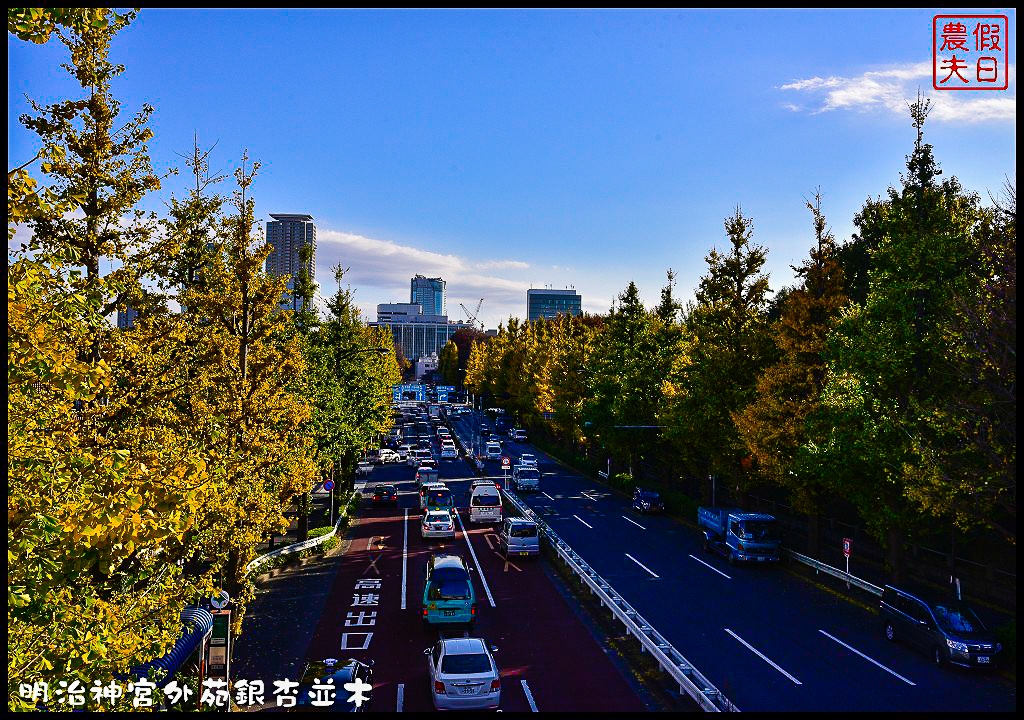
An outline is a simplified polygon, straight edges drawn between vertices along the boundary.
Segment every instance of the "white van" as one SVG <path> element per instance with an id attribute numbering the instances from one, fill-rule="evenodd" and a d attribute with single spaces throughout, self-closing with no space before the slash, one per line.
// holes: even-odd
<path id="1" fill-rule="evenodd" d="M 492 484 L 481 484 L 472 489 L 469 506 L 469 518 L 471 522 L 502 522 L 502 503 L 500 493 L 497 487 Z"/>
<path id="2" fill-rule="evenodd" d="M 501 457 L 501 448 L 499 444 L 495 442 L 487 442 L 485 448 L 485 455 L 488 460 L 499 460 Z"/>

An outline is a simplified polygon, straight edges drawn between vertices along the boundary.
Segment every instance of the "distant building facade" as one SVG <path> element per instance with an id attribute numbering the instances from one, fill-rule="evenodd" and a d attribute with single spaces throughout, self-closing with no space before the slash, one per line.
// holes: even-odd
<path id="1" fill-rule="evenodd" d="M 123 330 L 133 327 L 137 316 L 137 311 L 131 307 L 126 305 L 124 306 L 119 306 L 117 313 L 117 328 Z"/>
<path id="2" fill-rule="evenodd" d="M 428 278 L 417 274 L 411 281 L 410 303 L 422 306 L 422 312 L 426 315 L 445 315 L 445 281 L 441 278 Z"/>
<path id="3" fill-rule="evenodd" d="M 315 271 L 316 240 L 316 229 L 311 215 L 299 214 L 271 213 L 272 221 L 268 221 L 266 238 L 272 249 L 266 260 L 266 272 L 273 277 L 290 276 L 285 293 L 282 297 L 281 304 L 292 308 L 292 300 L 297 275 L 303 264 L 300 257 L 300 251 L 303 246 L 309 245 L 312 252 L 305 266 L 311 279 Z"/>
<path id="4" fill-rule="evenodd" d="M 581 315 L 581 296 L 573 289 L 529 289 L 527 293 L 527 317 L 530 322 L 534 322 L 540 317 L 547 319 L 554 319 L 558 314 Z"/>
<path id="5" fill-rule="evenodd" d="M 377 321 L 370 326 L 387 328 L 391 334 L 395 345 L 401 349 L 404 356 L 412 362 L 431 355 L 438 355 L 453 335 L 461 329 L 470 329 L 472 325 L 462 322 L 450 322 L 445 315 L 426 313 L 419 303 L 386 303 L 377 305 Z"/>

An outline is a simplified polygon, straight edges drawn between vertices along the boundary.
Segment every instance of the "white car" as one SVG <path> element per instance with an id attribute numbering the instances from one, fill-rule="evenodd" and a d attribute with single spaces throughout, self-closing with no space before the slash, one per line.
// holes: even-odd
<path id="1" fill-rule="evenodd" d="M 421 520 L 421 535 L 424 539 L 431 538 L 455 538 L 454 521 L 452 516 L 449 512 L 432 510 L 425 513 Z"/>
<path id="2" fill-rule="evenodd" d="M 454 458 L 458 457 L 458 453 L 456 447 L 453 442 L 449 444 L 442 444 L 441 451 L 441 458 Z"/>
<path id="3" fill-rule="evenodd" d="M 533 454 L 529 453 L 522 453 L 519 458 L 518 464 L 523 465 L 527 465 L 535 467 L 537 466 L 537 459 Z"/>
<path id="4" fill-rule="evenodd" d="M 501 448 L 499 444 L 495 442 L 488 442 L 485 447 L 485 455 L 488 460 L 499 460 L 501 456 Z"/>
<path id="5" fill-rule="evenodd" d="M 383 448 L 379 451 L 378 460 L 381 464 L 392 462 L 400 462 L 401 460 L 399 453 L 394 450 L 387 448 Z"/>
<path id="6" fill-rule="evenodd" d="M 500 673 L 492 654 L 499 649 L 493 646 L 488 647 L 484 640 L 479 638 L 449 638 L 440 640 L 432 647 L 423 650 L 428 659 L 432 697 L 435 708 L 456 710 L 465 709 L 497 709 L 500 704 Z"/>

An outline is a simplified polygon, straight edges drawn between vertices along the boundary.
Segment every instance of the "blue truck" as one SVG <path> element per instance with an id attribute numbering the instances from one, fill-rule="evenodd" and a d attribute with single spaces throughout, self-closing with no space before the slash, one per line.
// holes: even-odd
<path id="1" fill-rule="evenodd" d="M 698 507 L 698 523 L 704 534 L 704 551 L 716 550 L 724 554 L 731 565 L 738 561 L 774 562 L 779 560 L 779 538 L 776 520 L 773 516 L 761 513 L 747 513 L 738 508 Z"/>

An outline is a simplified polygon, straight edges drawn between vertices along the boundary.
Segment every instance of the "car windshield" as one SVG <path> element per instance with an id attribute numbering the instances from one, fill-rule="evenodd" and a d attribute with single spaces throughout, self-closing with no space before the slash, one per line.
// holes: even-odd
<path id="1" fill-rule="evenodd" d="M 430 523 L 449 523 L 451 520 L 451 516 L 444 512 L 430 512 L 425 517 L 425 522 Z"/>
<path id="2" fill-rule="evenodd" d="M 457 675 L 484 673 L 491 672 L 491 665 L 488 656 L 483 654 L 448 654 L 442 659 L 441 672 L 446 674 Z"/>
<path id="3" fill-rule="evenodd" d="M 539 479 L 540 475 L 538 470 L 533 469 L 521 469 L 518 473 L 518 479 Z"/>
<path id="4" fill-rule="evenodd" d="M 513 537 L 519 537 L 523 538 L 528 537 L 536 537 L 538 532 L 536 525 L 517 523 L 511 525 L 510 534 Z"/>
<path id="5" fill-rule="evenodd" d="M 750 535 L 752 540 L 756 542 L 770 542 L 778 540 L 777 529 L 774 522 L 747 520 L 742 523 L 746 533 Z"/>
<path id="6" fill-rule="evenodd" d="M 657 492 L 649 491 L 642 491 L 641 494 L 644 499 L 649 500 L 655 500 L 659 499 L 659 495 Z"/>
<path id="7" fill-rule="evenodd" d="M 476 506 L 498 506 L 500 503 L 500 499 L 498 495 L 494 494 L 477 494 L 472 497 L 472 504 Z"/>
<path id="8" fill-rule="evenodd" d="M 431 588 L 428 596 L 430 600 L 462 600 L 469 599 L 470 595 L 469 583 L 468 580 L 447 580 L 443 579 L 432 582 Z"/>
<path id="9" fill-rule="evenodd" d="M 944 631 L 961 635 L 970 635 L 985 631 L 985 627 L 969 607 L 953 605 L 935 605 L 933 608 L 937 622 Z"/>
<path id="10" fill-rule="evenodd" d="M 449 490 L 435 490 L 429 492 L 427 501 L 428 505 L 439 506 L 452 504 L 452 497 Z"/>

